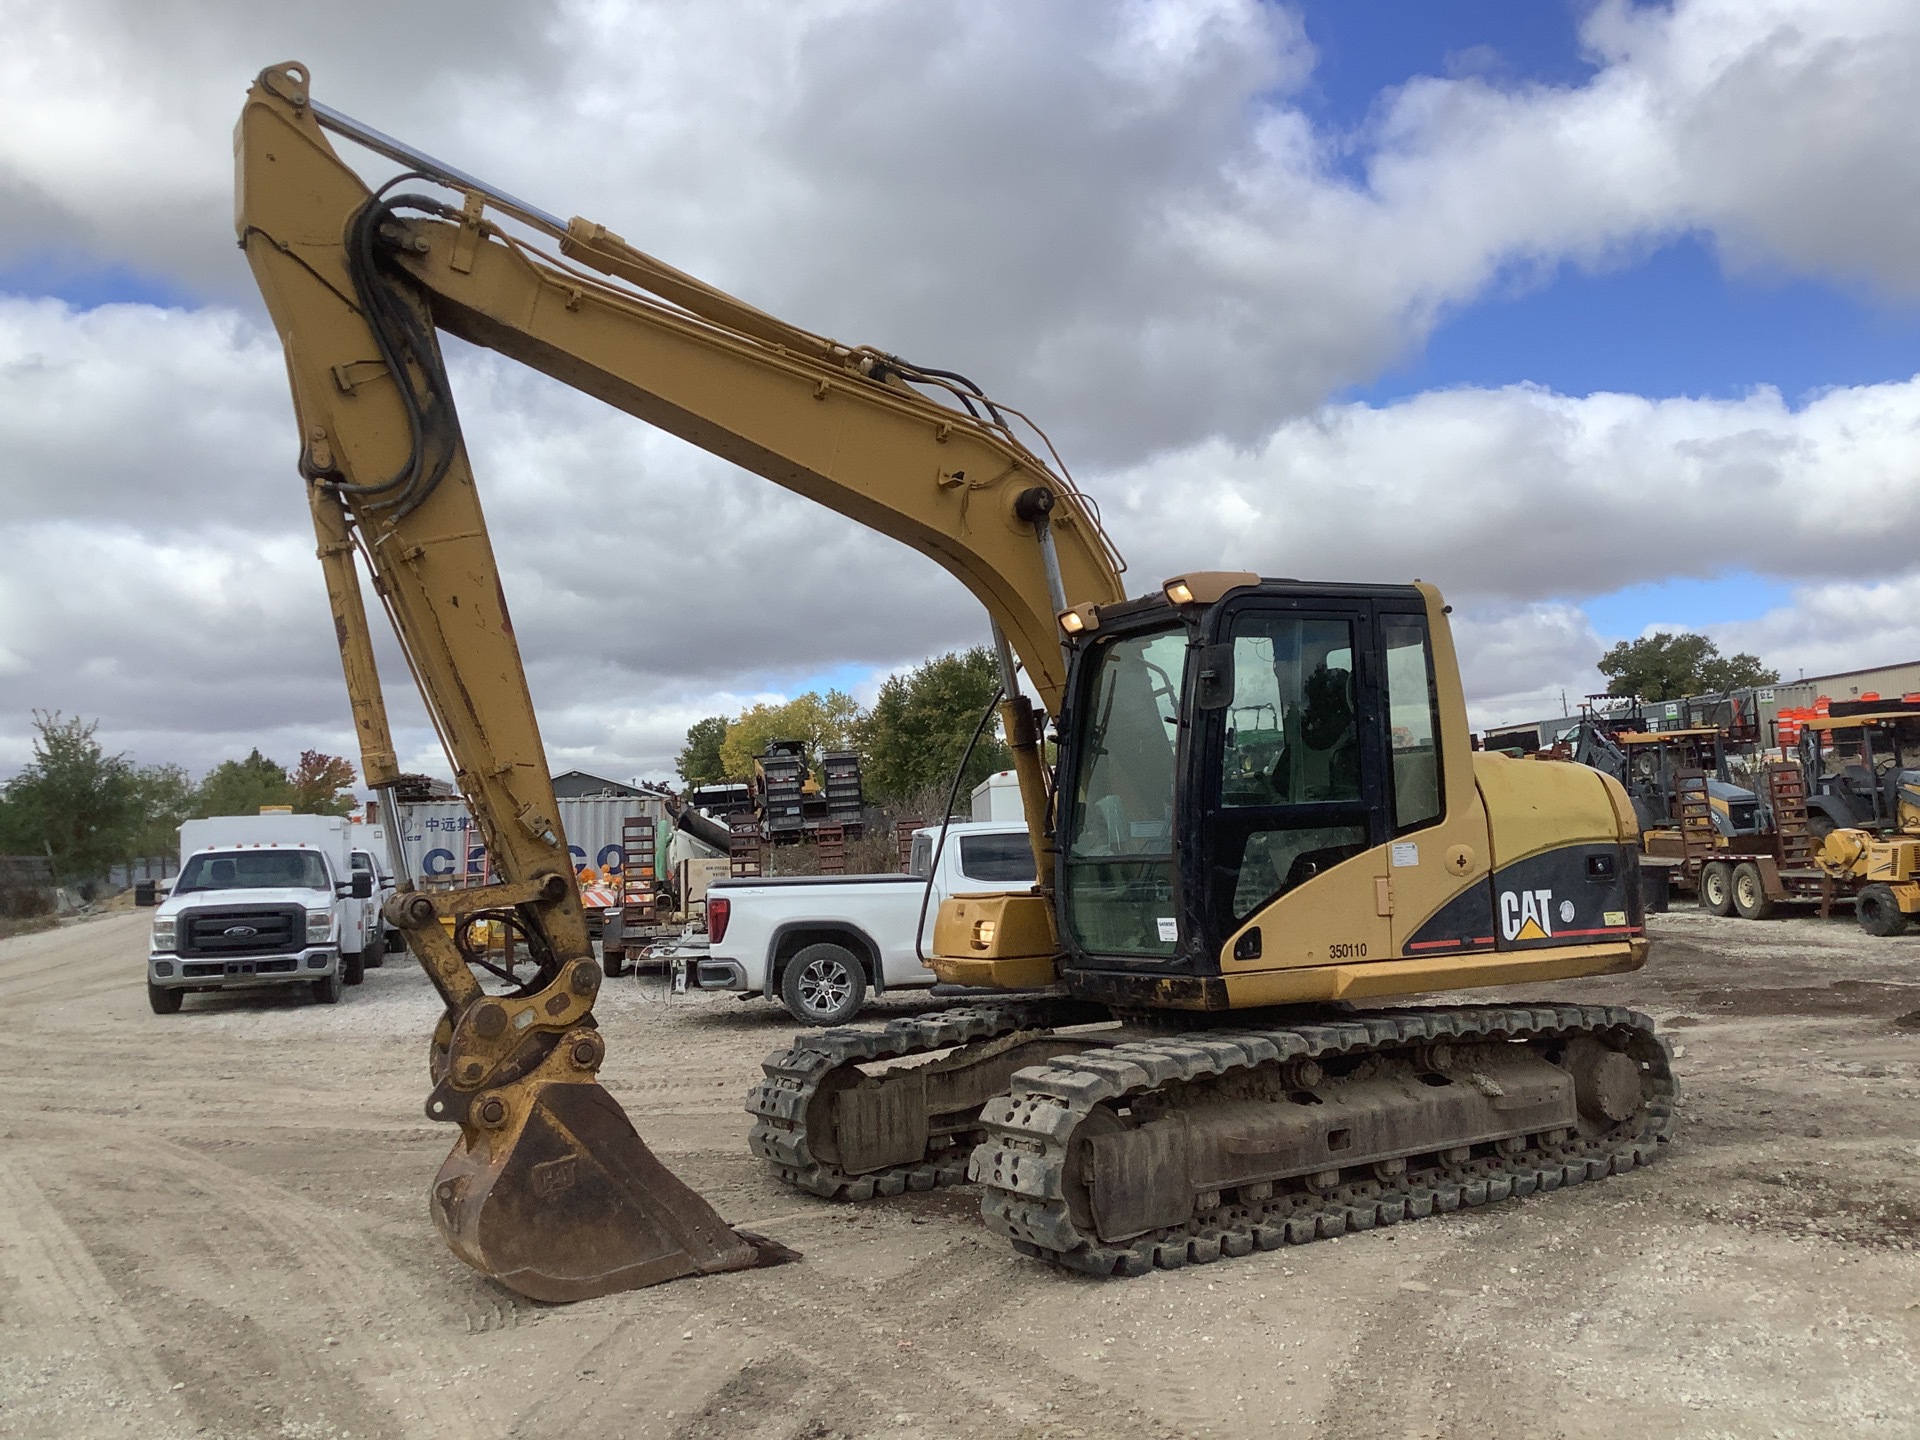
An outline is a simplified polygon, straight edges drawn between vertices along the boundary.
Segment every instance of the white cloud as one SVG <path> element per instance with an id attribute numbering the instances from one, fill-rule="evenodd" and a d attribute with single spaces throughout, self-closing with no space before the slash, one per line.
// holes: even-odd
<path id="1" fill-rule="evenodd" d="M 1486 705 L 1524 707 L 1587 681 L 1595 641 L 1577 599 L 1642 581 L 1744 568 L 1800 585 L 1785 612 L 1714 633 L 1744 649 L 1810 652 L 1823 619 L 1857 601 L 1899 618 L 1920 491 L 1920 381 L 1835 390 L 1795 407 L 1767 390 L 1731 401 L 1461 389 L 1377 409 L 1325 401 L 1418 345 L 1435 318 L 1518 265 L 1606 264 L 1682 232 L 1705 232 L 1735 264 L 1830 276 L 1884 297 L 1920 294 L 1919 8 L 1893 0 L 1681 0 L 1669 8 L 1600 3 L 1582 30 L 1599 68 L 1579 87 L 1420 78 L 1384 98 L 1363 134 L 1329 137 L 1294 103 L 1314 58 L 1289 10 L 1248 0 L 954 3 L 473 4 L 451 28 L 435 4 L 353 0 L 326 7 L 0 1 L 0 259 L 52 252 L 135 266 L 193 285 L 218 302 L 194 313 L 0 300 L 0 540 L 18 560 L 0 578 L 0 771 L 22 758 L 29 706 L 100 714 L 146 758 L 205 764 L 265 737 L 284 750 L 351 743 L 297 481 L 282 365 L 232 243 L 229 134 L 246 81 L 264 62 L 305 58 L 328 101 L 554 209 L 584 209 L 634 240 L 801 323 L 972 372 L 1049 425 L 1135 560 L 1134 588 L 1201 563 L 1325 577 L 1437 580 L 1458 602 L 1469 684 Z M 667 768 L 687 721 L 844 664 L 877 670 L 981 637 L 983 617 L 932 563 L 499 360 L 453 346 L 455 377 L 534 687 L 556 756 L 616 774 Z M 412 763 L 432 758 L 416 709 L 395 710 Z M 1331 164 L 1349 146 L 1362 180 Z"/>
<path id="2" fill-rule="evenodd" d="M 1742 568 L 1802 586 L 1793 606 L 1750 631 L 1720 626 L 1715 638 L 1790 666 L 1850 606 L 1874 615 L 1882 644 L 1905 632 L 1905 591 L 1869 585 L 1853 595 L 1848 576 L 1907 574 L 1920 500 L 1920 381 L 1831 391 L 1795 411 L 1770 391 L 1731 401 L 1559 396 L 1531 387 L 1429 394 L 1388 407 L 1333 406 L 1282 426 L 1250 450 L 1211 440 L 1142 465 L 1085 477 L 1134 564 L 1136 592 L 1181 569 L 1215 565 L 1310 578 L 1436 581 L 1458 605 L 1466 682 L 1483 718 L 1556 710 L 1558 693 L 1591 691 L 1599 644 L 1576 601 L 1641 581 Z M 77 315 L 53 302 L 0 301 L 0 378 L 0 429 L 16 506 L 0 522 L 10 563 L 0 587 L 0 711 L 15 739 L 0 761 L 23 759 L 25 715 L 36 706 L 105 717 L 112 733 L 138 734 L 140 757 L 204 765 L 271 737 L 288 753 L 352 743 L 292 448 L 276 349 L 250 320 L 214 309 L 187 314 L 131 305 Z M 667 772 L 687 724 L 847 664 L 879 672 L 985 636 L 975 602 L 929 560 L 491 355 L 459 347 L 452 370 L 548 744 L 562 762 L 619 774 Z M 394 705 L 411 764 L 434 761 L 416 705 Z M 384 673 L 399 696 L 405 672 L 389 652 Z"/>
<path id="3" fill-rule="evenodd" d="M 1603 646 L 1580 608 L 1566 603 L 1538 603 L 1455 613 L 1452 622 L 1469 707 L 1469 719 L 1475 727 L 1577 712 L 1582 698 L 1604 688 L 1594 663 Z"/>
<path id="4" fill-rule="evenodd" d="M 300 480 L 279 347 L 265 327 L 223 308 L 184 312 L 129 305 L 76 313 L 58 302 L 0 298 L 0 455 L 7 456 L 0 542 L 11 561 L 0 573 L 0 775 L 28 758 L 28 717 L 35 707 L 103 717 L 106 742 L 145 761 L 174 760 L 198 770 L 258 745 L 285 761 L 306 747 L 350 752 L 354 744 Z M 962 589 L 931 561 L 489 354 L 458 346 L 451 365 L 544 735 L 557 759 L 619 774 L 667 772 L 693 718 L 737 710 L 847 661 L 885 670 L 928 651 L 984 641 L 986 620 Z M 404 764 L 445 771 L 396 651 L 383 642 L 382 665 Z"/>
<path id="5" fill-rule="evenodd" d="M 0 253 L 75 242 L 107 258 L 175 272 L 234 299 L 249 291 L 231 244 L 228 135 L 244 84 L 265 60 L 301 55 L 328 101 L 555 210 L 578 208 L 667 257 L 807 325 L 964 370 L 1043 415 L 1079 460 L 1115 464 L 1219 434 L 1244 444 L 1415 349 L 1443 308 L 1469 302 L 1506 268 L 1571 260 L 1599 264 L 1686 231 L 1706 231 L 1739 263 L 1824 273 L 1896 296 L 1920 294 L 1920 159 L 1909 142 L 1920 92 L 1920 9 L 1896 0 L 1684 0 L 1670 9 L 1600 4 L 1583 27 L 1600 69 L 1584 86 L 1494 85 L 1480 78 L 1418 78 L 1388 97 L 1357 145 L 1363 184 L 1329 164 L 1335 145 L 1294 102 L 1314 57 L 1290 10 L 1252 0 L 929 4 L 584 4 L 470 7 L 451 29 L 438 5 L 361 1 L 320 10 L 214 2 L 145 6 L 0 0 L 0 186 L 23 218 L 0 228 Z"/>
<path id="6" fill-rule="evenodd" d="M 222 522 L 250 529 L 283 530 L 306 513 L 299 489 L 281 480 L 298 448 L 282 355 L 276 336 L 230 309 L 168 310 L 142 305 L 115 305 L 79 312 L 58 301 L 0 298 L 0 447 L 8 471 L 6 519 L 68 517 L 132 527 L 148 537 L 205 525 L 216 502 Z"/>
<path id="7" fill-rule="evenodd" d="M 1712 627 L 1721 648 L 1760 654 L 1786 678 L 1837 673 L 1907 661 L 1920 655 L 1920 569 L 1910 569 L 1889 579 L 1839 581 L 1796 587 L 1790 603 L 1751 620 Z"/>
<path id="8" fill-rule="evenodd" d="M 1250 450 L 1217 439 L 1106 477 L 1099 486 L 1104 512 L 1148 577 L 1204 562 L 1302 578 L 1422 576 L 1464 602 L 1499 603 L 1600 594 L 1641 582 L 1743 569 L 1790 579 L 1886 573 L 1911 563 L 1906 537 L 1920 522 L 1920 381 L 1830 390 L 1796 410 L 1766 388 L 1738 400 L 1653 399 L 1605 393 L 1576 399 L 1529 386 L 1432 392 L 1387 406 L 1335 405 L 1284 424 Z"/>

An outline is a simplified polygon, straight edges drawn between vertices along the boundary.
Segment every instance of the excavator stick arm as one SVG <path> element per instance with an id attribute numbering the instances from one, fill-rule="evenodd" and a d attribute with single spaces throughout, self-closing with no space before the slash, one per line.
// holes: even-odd
<path id="1" fill-rule="evenodd" d="M 495 879 L 477 890 L 429 895 L 404 884 L 388 910 L 447 1006 L 432 1047 L 430 1117 L 457 1123 L 461 1132 L 432 1190 L 431 1210 L 451 1249 L 482 1271 L 537 1299 L 571 1299 L 784 1258 L 791 1252 L 736 1232 L 654 1158 L 595 1077 L 604 1052 L 591 1010 L 600 983 L 522 662 L 446 381 L 427 293 L 392 270 L 391 252 L 411 239 L 370 204 L 365 185 L 335 157 L 305 101 L 305 71 L 286 65 L 265 73 L 250 94 L 237 136 L 239 235 L 285 349 L 314 521 L 368 782 L 386 788 L 398 777 L 356 570 L 356 552 L 386 609 L 482 837 Z M 494 918 L 524 939 L 537 965 L 536 977 L 508 996 L 486 994 L 462 939 L 477 918 Z"/>

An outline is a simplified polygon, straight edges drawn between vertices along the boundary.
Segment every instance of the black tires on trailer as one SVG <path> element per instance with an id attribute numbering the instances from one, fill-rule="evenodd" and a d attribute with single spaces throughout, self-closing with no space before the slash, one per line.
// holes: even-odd
<path id="1" fill-rule="evenodd" d="M 845 946 L 827 942 L 806 945 L 790 958 L 781 977 L 780 990 L 783 1003 L 796 1020 L 808 1025 L 827 1026 L 842 1024 L 857 1014 L 864 1002 L 868 987 L 865 972 L 857 956 Z"/>
<path id="2" fill-rule="evenodd" d="M 1732 913 L 1734 906 L 1731 866 L 1724 862 L 1714 861 L 1703 865 L 1698 882 L 1698 902 L 1700 907 L 1717 916 L 1726 916 Z"/>
<path id="3" fill-rule="evenodd" d="M 1764 878 L 1757 862 L 1742 862 L 1733 869 L 1731 883 L 1733 909 L 1742 919 L 1761 920 L 1770 918 L 1774 912 L 1774 901 L 1766 892 Z"/>
<path id="4" fill-rule="evenodd" d="M 1856 914 L 1860 925 L 1867 933 L 1881 937 L 1897 936 L 1907 928 L 1908 920 L 1891 888 L 1883 884 L 1872 884 L 1865 887 L 1856 898 Z"/>
<path id="5" fill-rule="evenodd" d="M 316 1003 L 330 1005 L 339 1003 L 343 993 L 343 983 L 340 969 L 336 968 L 331 974 L 311 982 L 312 995 Z"/>
<path id="6" fill-rule="evenodd" d="M 151 1010 L 157 1015 L 169 1015 L 178 1013 L 182 1007 L 185 991 L 178 988 L 160 987 L 148 981 L 147 990 Z"/>
<path id="7" fill-rule="evenodd" d="M 626 962 L 624 949 L 606 949 L 603 942 L 602 957 L 602 967 L 604 975 L 608 978 L 618 978 L 626 975 L 631 967 Z"/>

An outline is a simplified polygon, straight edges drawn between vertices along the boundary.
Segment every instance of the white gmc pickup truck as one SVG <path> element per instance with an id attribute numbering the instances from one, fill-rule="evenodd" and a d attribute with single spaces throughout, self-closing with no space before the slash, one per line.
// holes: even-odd
<path id="1" fill-rule="evenodd" d="M 1000 822 L 951 823 L 935 871 L 936 826 L 915 833 L 909 875 L 885 875 L 727 879 L 711 882 L 706 895 L 708 950 L 694 962 L 694 979 L 700 988 L 738 991 L 779 999 L 796 1019 L 809 1025 L 836 1025 L 854 1017 L 870 994 L 936 984 L 936 978 L 919 957 L 929 950 L 941 900 L 949 895 L 1027 890 L 1036 876 L 1025 825 Z"/>

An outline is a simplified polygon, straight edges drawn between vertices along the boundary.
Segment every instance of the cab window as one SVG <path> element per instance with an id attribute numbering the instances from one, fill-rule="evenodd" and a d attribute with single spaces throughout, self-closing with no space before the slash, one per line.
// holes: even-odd
<path id="1" fill-rule="evenodd" d="M 1173 822 L 1187 635 L 1181 628 L 1103 641 L 1082 704 L 1071 832 L 1066 838 L 1062 877 L 1067 921 L 1078 943 L 1092 953 L 1165 957 L 1174 953 L 1178 940 L 1174 889 Z"/>
<path id="2" fill-rule="evenodd" d="M 1252 613 L 1237 618 L 1233 632 L 1234 697 L 1228 709 L 1221 803 L 1227 806 L 1293 804 L 1360 798 L 1359 735 L 1355 690 L 1352 623 L 1345 620 L 1308 619 Z"/>
<path id="3" fill-rule="evenodd" d="M 1443 814 L 1437 697 L 1425 616 L 1389 615 L 1380 618 L 1384 649 L 1395 830 L 1398 834 L 1433 823 Z"/>
<path id="4" fill-rule="evenodd" d="M 1235 618 L 1232 630 L 1234 691 L 1226 713 L 1218 803 L 1231 822 L 1221 827 L 1216 886 L 1236 922 L 1324 870 L 1367 848 L 1368 830 L 1361 813 L 1361 735 L 1354 654 L 1355 626 L 1351 619 L 1309 617 L 1251 609 Z"/>

